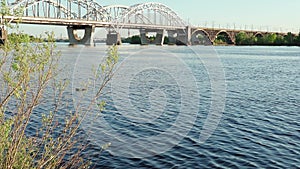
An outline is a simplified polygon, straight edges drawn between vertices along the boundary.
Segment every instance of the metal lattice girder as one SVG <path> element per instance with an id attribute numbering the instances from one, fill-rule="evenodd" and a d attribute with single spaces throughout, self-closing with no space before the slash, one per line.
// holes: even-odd
<path id="1" fill-rule="evenodd" d="M 119 29 L 123 27 L 130 29 L 139 29 L 144 27 L 162 29 L 178 29 L 185 28 L 186 24 L 177 14 L 168 7 L 160 3 L 142 3 L 131 6 L 117 5 L 103 6 L 93 0 L 20 0 L 9 4 L 13 19 L 15 15 L 13 12 L 20 8 L 25 9 L 26 22 L 35 23 L 39 19 L 41 23 L 58 24 L 62 25 L 65 23 L 69 23 L 69 24 L 77 22 L 82 24 L 93 25 L 100 25 L 112 27 Z"/>
<path id="2" fill-rule="evenodd" d="M 102 17 L 97 19 L 98 20 L 103 22 L 107 22 L 114 21 L 120 14 L 129 9 L 129 7 L 124 5 L 109 5 L 111 6 L 106 6 L 99 8 L 95 8 L 94 7 L 95 11 L 91 11 L 84 16 L 82 17 L 85 18 L 92 16 L 94 12 L 95 13 L 101 14 Z"/>
<path id="3" fill-rule="evenodd" d="M 23 0 L 21 1 L 17 1 L 13 3 L 10 4 L 11 13 L 13 13 L 15 10 L 20 8 L 27 9 L 32 6 L 36 5 L 40 3 L 46 3 L 52 6 L 53 7 L 58 9 L 57 11 L 61 12 L 67 16 L 67 18 L 74 19 L 83 19 L 95 21 L 103 21 L 107 16 L 107 14 L 105 14 L 105 11 L 101 5 L 94 1 L 90 0 Z M 77 6 L 76 10 L 73 10 L 75 9 L 70 7 L 72 6 Z M 86 11 L 86 13 L 82 15 L 80 11 Z M 83 16 L 85 17 L 80 17 Z"/>
<path id="4" fill-rule="evenodd" d="M 62 12 L 64 14 L 69 18 L 73 18 L 71 19 L 77 18 L 77 13 L 75 12 L 73 12 L 66 7 L 62 5 L 62 4 L 57 1 L 59 0 L 22 0 L 24 1 L 20 1 L 17 3 L 13 3 L 10 7 L 12 13 L 16 10 L 20 8 L 25 9 L 25 10 L 39 3 L 46 3 L 52 6 L 53 7 L 58 9 L 58 11 Z"/>
<path id="5" fill-rule="evenodd" d="M 108 14 L 106 12 L 103 6 L 96 2 L 92 0 L 72 0 L 75 4 L 79 4 L 80 5 L 87 10 L 86 14 L 81 17 L 84 19 L 89 20 L 100 21 L 104 21 Z"/>
<path id="6" fill-rule="evenodd" d="M 129 6 L 121 5 L 112 5 L 108 6 L 105 6 L 104 9 L 108 14 L 108 21 L 113 21 L 117 19 L 121 16 L 122 16 L 124 12 L 128 11 L 130 8 Z"/>
<path id="7" fill-rule="evenodd" d="M 161 17 L 163 17 L 168 20 L 169 24 L 165 26 L 182 26 L 182 27 L 186 26 L 185 22 L 172 10 L 164 4 L 158 3 L 148 2 L 150 3 L 145 3 L 137 4 L 132 6 L 120 16 L 117 20 L 118 23 L 123 23 L 127 21 L 126 19 L 131 17 L 132 16 L 143 15 L 143 18 L 148 18 L 141 12 L 146 10 L 150 11 L 154 11 L 161 15 Z M 154 23 L 149 22 L 149 24 L 153 24 Z M 147 19 L 150 20 L 150 18 Z"/>

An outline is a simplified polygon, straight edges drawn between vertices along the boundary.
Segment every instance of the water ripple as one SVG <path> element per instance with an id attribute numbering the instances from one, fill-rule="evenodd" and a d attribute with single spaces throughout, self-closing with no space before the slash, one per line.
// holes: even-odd
<path id="1" fill-rule="evenodd" d="M 109 130 L 99 130 L 99 126 L 92 123 L 87 123 L 92 131 L 99 132 L 97 138 L 90 138 L 90 146 L 85 152 L 93 162 L 95 168 L 296 168 L 300 166 L 300 111 L 300 67 L 300 48 L 272 47 L 216 47 L 224 65 L 227 87 L 226 107 L 220 125 L 209 140 L 200 145 L 199 136 L 210 106 L 211 94 L 209 78 L 203 66 L 194 64 L 194 59 L 185 47 L 170 47 L 169 50 L 175 53 L 184 60 L 191 67 L 199 87 L 200 107 L 196 121 L 186 121 L 186 126 L 193 125 L 193 127 L 187 135 L 178 132 L 173 136 L 183 138 L 180 143 L 164 153 L 143 159 L 133 158 L 128 158 L 113 156 L 110 149 L 101 153 L 101 146 L 92 141 L 102 138 L 105 134 L 109 138 L 113 137 Z M 132 82 L 130 96 L 131 104 L 143 113 L 151 111 L 151 100 L 160 107 L 165 107 L 162 114 L 147 114 L 137 117 L 124 116 L 115 107 L 113 100 L 109 97 L 104 97 L 108 102 L 106 110 L 102 115 L 112 128 L 120 133 L 133 138 L 145 138 L 157 135 L 172 126 L 180 111 L 180 104 L 188 104 L 180 101 L 179 89 L 184 86 L 176 85 L 167 79 L 162 87 L 157 82 L 141 83 L 137 77 Z M 43 105 L 37 108 L 27 131 L 32 136 L 40 125 L 41 119 L 39 114 L 50 110 L 51 106 L 47 105 L 47 98 Z M 74 65 L 74 59 L 82 49 L 76 48 L 68 48 L 62 46 L 63 64 Z M 144 88 L 153 89 L 159 89 L 167 95 L 157 95 L 159 100 L 166 96 L 166 104 L 152 100 L 150 95 L 145 96 Z M 128 48 L 124 47 L 119 50 L 126 56 L 140 47 Z M 103 47 L 89 49 L 88 55 L 96 56 Z M 72 109 L 72 105 L 68 104 L 60 113 L 61 116 Z M 90 63 L 94 61 L 87 56 L 82 62 Z M 163 141 L 173 145 L 172 138 Z M 148 61 L 146 56 L 136 62 Z M 140 74 L 149 79 L 152 74 Z M 160 60 L 166 65 L 171 64 L 166 60 Z M 66 97 L 66 102 L 72 102 L 71 97 Z M 117 100 L 122 101 L 122 97 L 116 97 Z M 137 122 L 140 117 L 143 123 Z M 88 67 L 84 67 L 84 71 L 88 71 Z M 154 146 L 161 145 L 158 141 Z M 172 64 L 172 70 L 177 69 Z M 128 140 L 118 140 L 124 143 Z M 147 122 L 146 118 L 153 118 Z M 104 55 L 105 51 L 100 53 Z M 142 150 L 146 148 L 141 146 Z"/>

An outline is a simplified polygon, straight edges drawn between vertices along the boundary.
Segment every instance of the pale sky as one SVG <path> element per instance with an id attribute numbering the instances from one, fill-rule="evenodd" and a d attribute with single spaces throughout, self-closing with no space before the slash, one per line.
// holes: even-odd
<path id="1" fill-rule="evenodd" d="M 300 0 L 223 0 L 191 0 L 187 1 L 181 0 L 158 0 L 154 1 L 138 0 L 133 0 L 129 1 L 125 0 L 94 0 L 103 6 L 107 5 L 118 4 L 127 5 L 129 6 L 137 3 L 148 2 L 157 2 L 165 4 L 176 12 L 183 19 L 195 26 L 219 27 L 228 28 L 226 27 L 233 28 L 242 28 L 253 29 L 259 28 L 286 32 L 291 31 L 297 33 L 300 29 Z M 30 34 L 39 34 L 47 30 L 55 32 L 57 36 L 66 36 L 66 28 L 61 26 L 39 26 L 27 25 L 22 27 L 22 29 Z"/>

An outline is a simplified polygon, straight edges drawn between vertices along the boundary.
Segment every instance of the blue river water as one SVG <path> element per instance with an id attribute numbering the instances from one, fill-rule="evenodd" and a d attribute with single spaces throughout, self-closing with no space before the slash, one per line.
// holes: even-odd
<path id="1" fill-rule="evenodd" d="M 120 60 L 116 72 L 115 77 L 107 87 L 101 99 L 107 102 L 105 109 L 98 118 L 93 113 L 84 121 L 81 128 L 89 137 L 85 138 L 91 143 L 85 152 L 88 159 L 92 160 L 94 168 L 298 168 L 300 164 L 300 47 L 246 47 L 224 46 L 211 47 L 139 46 L 122 45 L 119 49 Z M 76 102 L 80 97 L 74 89 L 79 87 L 82 82 L 86 82 L 91 75 L 92 68 L 102 61 L 108 47 L 101 45 L 94 47 L 69 47 L 65 45 L 58 45 L 62 55 L 62 64 L 66 71 L 61 73 L 73 81 L 69 93 Z M 211 108 L 217 108 L 220 118 L 216 120 L 211 129 L 213 133 L 204 143 L 200 141 L 202 130 Z M 213 83 L 218 83 L 218 80 L 222 80 L 224 92 L 224 110 L 213 104 Z M 214 75 L 221 72 L 224 79 L 214 80 Z M 106 143 L 111 143 L 110 147 L 102 152 L 101 147 Z M 98 82 L 94 82 L 92 91 L 96 89 Z"/>

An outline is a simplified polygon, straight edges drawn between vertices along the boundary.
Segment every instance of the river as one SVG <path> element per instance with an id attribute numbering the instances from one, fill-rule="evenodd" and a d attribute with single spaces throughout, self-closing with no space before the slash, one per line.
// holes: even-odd
<path id="1" fill-rule="evenodd" d="M 119 49 L 120 60 L 114 78 L 107 87 L 101 99 L 107 102 L 105 109 L 98 117 L 93 113 L 85 119 L 80 129 L 86 133 L 90 145 L 85 152 L 96 168 L 296 168 L 300 166 L 300 47 L 255 47 L 218 46 L 214 47 L 140 46 L 122 45 Z M 86 47 L 82 46 L 72 47 L 62 44 L 57 47 L 62 53 L 62 64 L 66 70 L 62 74 L 66 75 L 72 82 L 69 93 L 75 101 L 82 99 L 75 89 L 92 77 L 92 68 L 97 66 L 106 54 L 107 47 L 99 44 L 95 47 Z M 92 81 L 92 88 L 86 99 L 97 89 L 98 81 Z M 107 143 L 112 145 L 102 152 L 101 146 Z M 205 135 L 207 139 L 201 140 Z M 209 131 L 203 131 L 205 127 Z"/>

